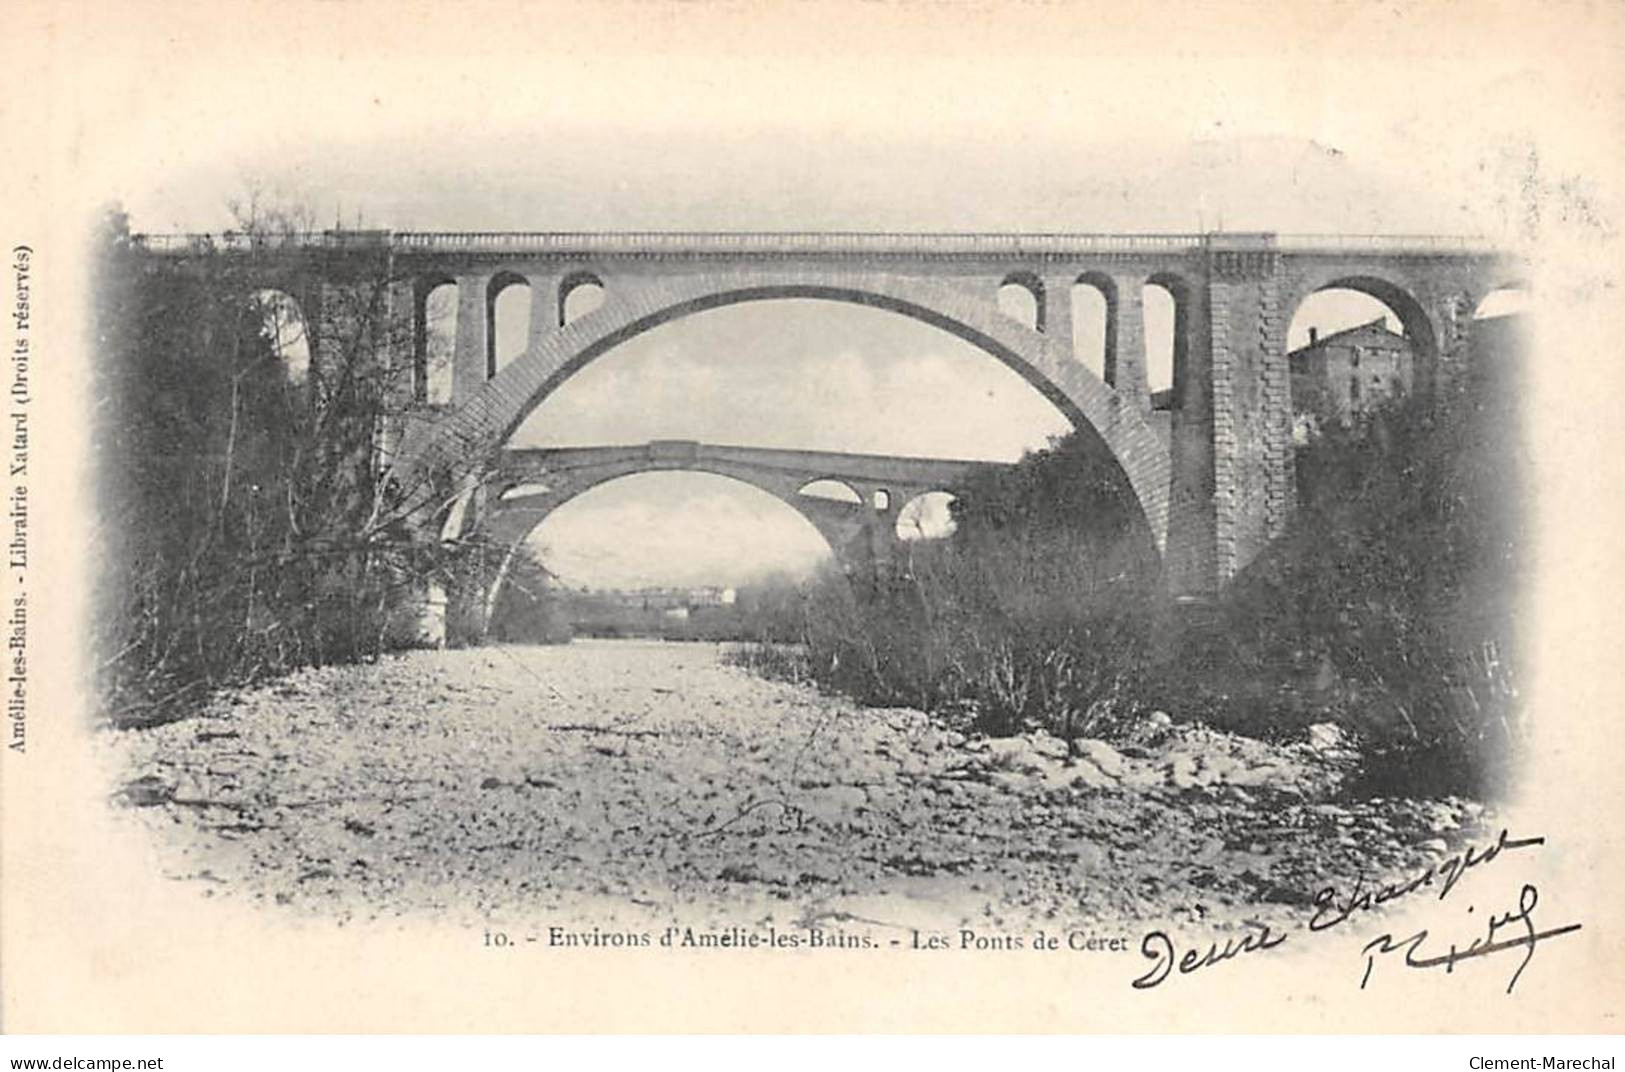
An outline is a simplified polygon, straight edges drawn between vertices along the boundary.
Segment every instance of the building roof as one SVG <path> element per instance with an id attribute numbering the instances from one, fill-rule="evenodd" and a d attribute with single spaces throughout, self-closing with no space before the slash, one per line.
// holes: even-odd
<path id="1" fill-rule="evenodd" d="M 1409 344 L 1409 340 L 1406 336 L 1389 331 L 1386 327 L 1386 316 L 1380 316 L 1372 321 L 1318 338 L 1315 342 L 1290 352 L 1289 356 L 1322 349 L 1334 344 L 1341 345 L 1373 338 L 1382 341 L 1391 341 Z"/>

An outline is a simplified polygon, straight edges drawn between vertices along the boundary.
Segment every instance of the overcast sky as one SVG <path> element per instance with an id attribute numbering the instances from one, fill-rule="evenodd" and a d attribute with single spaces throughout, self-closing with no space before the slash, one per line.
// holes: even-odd
<path id="1" fill-rule="evenodd" d="M 1475 36 L 1493 17 L 1452 21 L 1450 35 L 1412 36 L 1400 6 L 1335 4 L 1296 28 L 1297 50 L 1265 51 L 1282 31 L 1280 7 L 1261 3 L 1226 36 L 1204 33 L 1197 19 L 1138 24 L 1115 9 L 1036 5 L 861 5 L 821 19 L 818 5 L 642 5 L 500 7 L 441 22 L 434 36 L 345 4 L 298 7 L 277 23 L 223 20 L 210 47 L 150 35 L 142 52 L 112 20 L 85 28 L 84 68 L 111 83 L 119 122 L 89 136 L 84 174 L 102 200 L 121 199 L 139 231 L 218 229 L 249 185 L 313 209 L 320 224 L 433 230 L 824 229 L 1119 231 L 1246 230 L 1516 234 L 1529 223 L 1524 191 L 1535 166 L 1520 104 L 1543 90 L 1545 74 L 1491 59 Z M 1008 459 L 1064 429 L 1058 412 L 1010 372 L 942 332 L 876 311 L 807 303 L 769 303 L 710 312 L 659 329 L 598 360 L 541 407 L 519 435 L 527 443 L 635 442 L 658 438 Z M 760 570 L 805 568 L 820 548 L 790 510 L 735 485 L 673 475 L 609 484 L 561 510 L 536 536 L 566 577 L 592 583 L 732 583 Z M 1382 313 L 1358 303 L 1315 316 L 1326 331 Z M 1503 124 L 1468 137 L 1467 116 Z M 1433 89 L 1425 105 L 1414 96 L 1419 78 Z M 1348 41 L 1382 41 L 1382 48 L 1349 50 Z"/>

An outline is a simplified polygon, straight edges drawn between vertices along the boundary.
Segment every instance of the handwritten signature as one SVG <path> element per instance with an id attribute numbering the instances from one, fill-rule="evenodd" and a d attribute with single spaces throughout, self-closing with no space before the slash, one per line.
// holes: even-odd
<path id="1" fill-rule="evenodd" d="M 1188 974 L 1198 970 L 1247 953 L 1265 950 L 1279 945 L 1289 937 L 1284 933 L 1276 934 L 1266 925 L 1261 925 L 1260 932 L 1226 940 L 1222 945 L 1214 942 L 1204 954 L 1192 949 L 1185 952 L 1177 961 L 1180 974 Z M 1176 962 L 1174 945 L 1170 936 L 1161 930 L 1147 933 L 1142 940 L 1141 951 L 1143 956 L 1156 962 L 1152 968 L 1130 983 L 1135 989 L 1147 989 L 1157 986 L 1166 979 Z"/>
<path id="2" fill-rule="evenodd" d="M 1430 933 L 1425 929 L 1398 941 L 1389 932 L 1364 945 L 1365 970 L 1359 987 L 1365 990 L 1378 958 L 1404 950 L 1406 967 L 1420 969 L 1444 967 L 1449 974 L 1460 961 L 1523 947 L 1526 954 L 1509 981 L 1506 992 L 1511 993 L 1540 942 L 1582 929 L 1578 923 L 1543 931 L 1536 930 L 1532 915 L 1540 896 L 1534 885 L 1524 884 L 1517 909 L 1490 915 L 1484 934 L 1462 949 L 1452 943 L 1447 952 L 1434 956 L 1422 955 Z M 1367 889 L 1360 879 L 1346 894 L 1333 885 L 1322 888 L 1311 900 L 1313 911 L 1306 928 L 1314 934 L 1337 927 L 1357 915 L 1424 889 L 1437 888 L 1437 900 L 1445 900 L 1469 870 L 1492 862 L 1503 853 L 1543 846 L 1545 837 L 1512 838 L 1504 827 L 1491 845 L 1467 848 L 1403 881 Z M 1146 933 L 1140 945 L 1141 955 L 1153 964 L 1130 984 L 1137 989 L 1152 989 L 1167 980 L 1177 967 L 1179 974 L 1188 974 L 1249 954 L 1277 947 L 1288 940 L 1289 934 L 1273 932 L 1269 926 L 1257 923 L 1258 931 L 1178 953 L 1173 938 L 1161 929 Z M 1521 924 L 1524 933 L 1497 940 L 1500 934 Z"/>
<path id="3" fill-rule="evenodd" d="M 1311 901 L 1316 910 L 1308 924 L 1309 930 L 1318 932 L 1342 923 L 1358 912 L 1369 911 L 1385 903 L 1438 884 L 1438 900 L 1444 900 L 1467 872 L 1476 867 L 1490 863 L 1504 852 L 1544 846 L 1545 837 L 1511 838 L 1504 827 L 1493 844 L 1481 850 L 1470 847 L 1423 870 L 1408 880 L 1371 889 L 1363 889 L 1362 878 L 1346 896 L 1341 896 L 1336 886 L 1328 886 L 1317 892 Z"/>
<path id="4" fill-rule="evenodd" d="M 1490 916 L 1485 933 L 1460 950 L 1453 942 L 1446 953 L 1435 956 L 1418 956 L 1419 952 L 1430 936 L 1429 930 L 1423 929 L 1404 939 L 1396 941 L 1391 933 L 1382 935 L 1368 943 L 1362 950 L 1367 962 L 1360 986 L 1365 989 L 1378 957 L 1401 950 L 1405 951 L 1404 965 L 1410 969 L 1444 968 L 1448 974 L 1460 961 L 1524 947 L 1525 955 L 1509 980 L 1506 990 L 1510 994 L 1530 961 L 1539 942 L 1580 930 L 1583 925 L 1575 923 L 1543 931 L 1536 931 L 1532 913 L 1539 900 L 1538 889 L 1532 884 L 1525 883 L 1520 891 L 1518 908 Z M 1524 927 L 1524 933 L 1512 938 L 1496 941 L 1497 933 L 1516 924 Z"/>

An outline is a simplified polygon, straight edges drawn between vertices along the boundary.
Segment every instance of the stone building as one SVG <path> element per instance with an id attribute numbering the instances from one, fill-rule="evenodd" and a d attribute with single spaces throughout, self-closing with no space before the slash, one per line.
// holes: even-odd
<path id="1" fill-rule="evenodd" d="M 1387 401 L 1410 392 L 1414 375 L 1413 348 L 1407 336 L 1388 331 L 1383 317 L 1321 338 L 1311 327 L 1309 344 L 1288 354 L 1294 415 L 1294 441 L 1302 444 L 1327 424 L 1350 425 Z"/>

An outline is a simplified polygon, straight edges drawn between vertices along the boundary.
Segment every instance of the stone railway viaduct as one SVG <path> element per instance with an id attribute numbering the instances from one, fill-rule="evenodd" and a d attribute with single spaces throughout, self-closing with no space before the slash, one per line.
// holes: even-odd
<path id="1" fill-rule="evenodd" d="M 318 362 L 345 336 L 345 324 L 382 301 L 393 339 L 411 339 L 414 380 L 411 419 L 391 436 L 388 453 L 401 487 L 453 483 L 456 503 L 436 524 L 444 535 L 464 535 L 499 528 L 507 539 L 525 527 L 502 496 L 524 477 L 527 454 L 502 448 L 532 410 L 577 371 L 618 344 L 652 328 L 699 311 L 745 302 L 790 298 L 855 303 L 911 317 L 966 340 L 1016 371 L 1060 409 L 1087 440 L 1093 457 L 1133 497 L 1175 598 L 1203 598 L 1217 591 L 1286 527 L 1295 507 L 1286 335 L 1295 308 L 1315 291 L 1345 287 L 1378 298 L 1396 313 L 1413 344 L 1422 391 L 1465 361 L 1474 310 L 1491 291 L 1526 282 L 1520 261 L 1482 243 L 1462 238 L 1218 233 L 1177 235 L 768 233 L 447 233 L 340 231 L 288 236 L 142 236 L 136 241 L 155 261 L 203 266 L 221 255 L 251 260 L 265 287 L 288 294 L 302 311 Z M 449 402 L 427 402 L 427 295 L 446 282 L 455 285 L 458 299 Z M 1175 303 L 1173 389 L 1153 395 L 1147 383 L 1142 286 L 1166 286 Z M 1096 286 L 1106 305 L 1105 375 L 1097 377 L 1072 351 L 1073 287 Z M 525 352 L 498 370 L 492 324 L 497 296 L 516 282 L 528 285 L 533 306 Z M 1012 282 L 1031 292 L 1037 315 L 1027 323 L 1001 312 L 997 293 Z M 603 288 L 600 307 L 565 322 L 566 300 L 583 284 Z M 653 446 L 624 470 L 682 467 Z"/>

